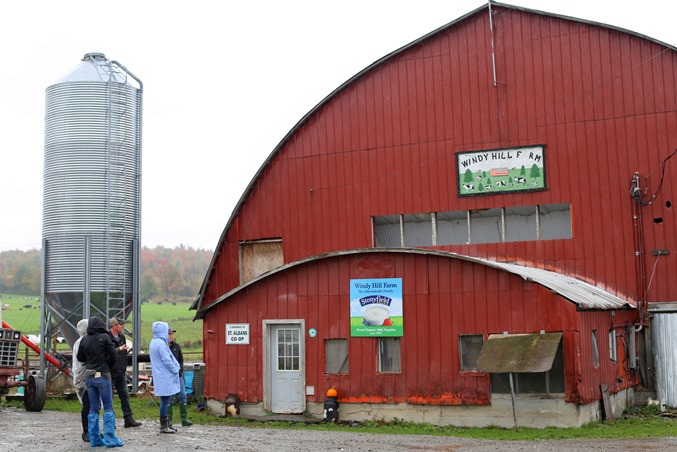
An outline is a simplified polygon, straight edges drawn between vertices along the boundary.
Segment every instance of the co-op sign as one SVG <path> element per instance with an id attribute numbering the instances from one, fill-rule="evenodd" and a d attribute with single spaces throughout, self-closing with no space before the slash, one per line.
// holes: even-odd
<path id="1" fill-rule="evenodd" d="M 242 324 L 226 324 L 226 345 L 249 344 L 250 342 L 250 326 L 247 322 Z"/>

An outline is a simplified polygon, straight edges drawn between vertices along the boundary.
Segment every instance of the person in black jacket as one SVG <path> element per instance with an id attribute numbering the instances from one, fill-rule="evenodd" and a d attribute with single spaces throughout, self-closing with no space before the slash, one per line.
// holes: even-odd
<path id="1" fill-rule="evenodd" d="M 124 445 L 124 442 L 115 436 L 115 418 L 112 401 L 111 372 L 111 367 L 115 364 L 116 358 L 115 348 L 105 328 L 104 322 L 98 317 L 92 316 L 88 320 L 87 335 L 82 338 L 78 349 L 76 358 L 85 365 L 84 375 L 90 403 L 90 409 L 88 417 L 88 424 L 90 447 L 104 446 L 109 447 L 118 447 Z M 99 427 L 99 411 L 102 403 L 104 408 L 103 423 L 104 438 L 102 440 Z"/>
<path id="2" fill-rule="evenodd" d="M 182 351 L 180 345 L 175 340 L 174 334 L 176 330 L 170 327 L 168 336 L 170 341 L 169 346 L 172 353 L 180 365 L 179 378 L 181 389 L 178 395 L 182 425 L 183 426 L 190 426 L 194 424 L 189 420 L 187 416 L 187 399 L 185 382 L 184 377 L 184 361 Z M 171 428 L 173 410 L 172 412 L 171 403 L 169 406 L 169 423 Z"/>
<path id="3" fill-rule="evenodd" d="M 110 331 L 109 333 L 117 353 L 115 365 L 111 368 L 112 384 L 118 394 L 121 404 L 124 420 L 124 428 L 135 427 L 139 427 L 143 423 L 134 420 L 132 410 L 129 401 L 129 396 L 127 386 L 127 373 L 126 373 L 128 362 L 127 358 L 128 350 L 126 339 L 123 332 L 125 320 L 117 317 L 112 317 L 109 322 Z"/>

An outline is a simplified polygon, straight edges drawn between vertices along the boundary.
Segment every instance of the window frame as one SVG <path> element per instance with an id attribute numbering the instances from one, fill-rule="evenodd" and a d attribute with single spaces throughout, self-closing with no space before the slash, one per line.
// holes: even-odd
<path id="1" fill-rule="evenodd" d="M 591 346 L 593 365 L 594 369 L 599 367 L 599 347 L 597 330 L 595 329 L 596 330 L 592 330 L 591 341 Z"/>
<path id="2" fill-rule="evenodd" d="M 617 337 L 616 332 L 614 328 L 609 329 L 609 358 L 611 362 L 617 362 L 618 359 L 617 354 Z"/>
<path id="3" fill-rule="evenodd" d="M 462 372 L 477 372 L 477 359 L 478 357 L 485 339 L 483 334 L 458 334 L 458 349 L 459 371 Z M 464 345 L 464 339 L 470 340 L 479 338 L 480 340 L 479 348 L 475 356 L 473 365 L 469 367 L 465 365 L 463 356 L 466 349 Z M 471 354 L 474 350 L 466 350 Z"/>
<path id="4" fill-rule="evenodd" d="M 570 202 L 552 204 L 513 206 L 452 211 L 375 216 L 371 216 L 372 238 L 372 246 L 377 248 L 447 246 L 474 244 L 507 243 L 573 239 L 573 228 Z M 423 238 L 420 232 L 430 229 L 430 237 Z M 522 222 L 526 222 L 527 228 L 523 228 Z M 524 229 L 528 229 L 528 233 L 524 234 Z"/>
<path id="5" fill-rule="evenodd" d="M 527 373 L 527 372 L 513 372 L 513 386 L 515 394 L 526 395 L 548 394 L 549 395 L 560 395 L 566 393 L 566 382 L 564 372 L 564 364 L 563 339 L 559 345 L 551 369 L 544 372 Z M 509 394 L 509 375 L 505 373 L 490 373 L 490 389 L 492 394 Z M 536 386 L 540 384 L 545 387 L 545 392 L 523 390 L 525 386 L 530 385 Z M 499 390 L 496 384 L 500 384 L 506 390 Z M 554 389 L 553 386 L 559 386 Z M 554 390 L 561 389 L 561 391 Z"/>
<path id="6" fill-rule="evenodd" d="M 401 339 L 400 337 L 379 337 L 376 342 L 377 366 L 377 373 L 382 374 L 398 374 L 402 372 Z M 396 362 L 391 363 L 393 367 L 397 366 L 397 370 L 393 369 L 384 370 L 384 359 L 394 359 L 395 352 L 397 353 Z M 389 348 L 388 353 L 391 356 L 383 357 L 386 353 L 386 346 Z M 391 344 L 388 347 L 387 344 Z"/>
<path id="7" fill-rule="evenodd" d="M 327 338 L 324 340 L 325 344 L 325 373 L 331 375 L 345 375 L 349 374 L 349 343 L 347 338 Z M 337 362 L 342 359 L 340 365 L 336 366 L 335 364 L 330 367 L 330 356 L 336 356 Z M 334 343 L 337 347 L 340 343 L 341 345 L 338 350 L 329 350 L 334 347 Z M 345 348 L 345 350 L 341 349 Z M 336 369 L 336 371 L 332 370 Z"/>

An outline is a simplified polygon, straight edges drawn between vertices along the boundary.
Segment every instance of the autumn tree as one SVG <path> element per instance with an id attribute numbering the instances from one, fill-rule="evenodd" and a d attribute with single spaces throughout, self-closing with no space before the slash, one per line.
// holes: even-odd
<path id="1" fill-rule="evenodd" d="M 181 245 L 175 248 L 156 247 L 152 248 L 143 247 L 141 251 L 141 301 L 147 301 L 159 296 L 172 299 L 188 297 L 193 299 L 199 290 L 213 253 L 211 250 L 197 249 Z M 0 292 L 7 293 L 34 295 L 40 294 L 41 250 L 32 250 L 26 251 L 14 250 L 0 252 Z"/>

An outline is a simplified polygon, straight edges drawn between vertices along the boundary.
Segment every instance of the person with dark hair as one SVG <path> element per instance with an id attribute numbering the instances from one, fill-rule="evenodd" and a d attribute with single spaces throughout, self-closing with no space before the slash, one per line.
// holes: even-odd
<path id="1" fill-rule="evenodd" d="M 179 373 L 179 364 L 169 348 L 169 335 L 168 337 L 169 325 L 165 322 L 157 321 L 152 324 L 153 338 L 150 343 L 149 350 L 151 365 L 151 369 L 155 395 L 160 397 L 160 411 L 161 433 L 176 433 L 176 429 L 169 426 L 168 411 L 172 396 L 180 392 Z"/>
<path id="2" fill-rule="evenodd" d="M 71 372 L 73 377 L 73 383 L 76 390 L 77 397 L 82 405 L 81 410 L 81 422 L 83 427 L 82 440 L 86 442 L 90 442 L 88 430 L 88 418 L 90 407 L 89 398 L 85 380 L 85 363 L 78 360 L 77 355 L 82 338 L 87 334 L 88 323 L 88 319 L 81 319 L 77 324 L 76 329 L 80 337 L 76 341 L 73 346 L 73 356 Z"/>
<path id="3" fill-rule="evenodd" d="M 124 428 L 141 426 L 143 424 L 134 419 L 129 400 L 129 396 L 127 386 L 127 371 L 128 359 L 127 361 L 128 350 L 126 338 L 123 332 L 126 321 L 122 318 L 112 317 L 109 322 L 110 329 L 109 333 L 116 350 L 117 354 L 116 362 L 111 369 L 112 384 L 117 393 L 120 400 L 124 421 Z"/>
<path id="4" fill-rule="evenodd" d="M 187 418 L 187 399 L 185 382 L 183 374 L 184 374 L 184 360 L 181 348 L 175 339 L 175 334 L 176 330 L 170 327 L 168 333 L 169 341 L 169 347 L 172 353 L 178 362 L 180 367 L 179 374 L 180 391 L 178 395 L 181 419 L 182 426 L 190 426 L 194 423 Z M 172 427 L 173 413 L 172 404 L 170 403 L 168 412 L 169 426 Z"/>
<path id="5" fill-rule="evenodd" d="M 77 356 L 78 360 L 85 363 L 84 375 L 90 403 L 90 409 L 88 417 L 88 431 L 91 448 L 100 446 L 113 447 L 123 446 L 124 442 L 115 436 L 115 415 L 113 410 L 111 378 L 111 367 L 115 364 L 116 358 L 115 348 L 102 320 L 96 316 L 91 316 L 88 321 L 87 336 L 84 337 L 79 345 Z M 103 440 L 101 437 L 99 427 L 99 413 L 102 403 L 104 408 L 103 423 Z"/>

